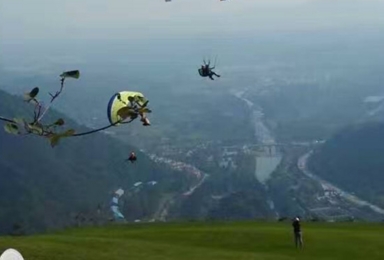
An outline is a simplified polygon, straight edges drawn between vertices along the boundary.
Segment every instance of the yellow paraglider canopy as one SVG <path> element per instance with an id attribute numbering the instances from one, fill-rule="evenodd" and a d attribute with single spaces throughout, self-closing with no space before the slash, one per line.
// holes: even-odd
<path id="1" fill-rule="evenodd" d="M 118 115 L 118 111 L 124 107 L 133 106 L 133 104 L 131 104 L 130 99 L 137 97 L 141 97 L 143 102 L 138 101 L 139 105 L 143 105 L 145 98 L 143 94 L 139 92 L 126 91 L 122 91 L 122 92 L 117 93 L 111 97 L 111 98 L 108 105 L 108 118 L 111 124 L 115 124 L 117 125 L 120 123 L 116 123 L 122 120 L 122 118 Z"/>

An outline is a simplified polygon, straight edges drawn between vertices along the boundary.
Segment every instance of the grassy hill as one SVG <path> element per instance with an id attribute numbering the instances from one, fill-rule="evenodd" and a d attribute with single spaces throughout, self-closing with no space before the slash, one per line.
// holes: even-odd
<path id="1" fill-rule="evenodd" d="M 206 260 L 241 259 L 255 259 L 259 260 L 268 259 L 274 260 L 303 259 L 350 259 L 384 259 L 384 235 L 384 226 L 380 224 L 344 223 L 303 223 L 304 237 L 304 249 L 300 251 L 293 247 L 290 223 L 245 222 L 229 223 L 199 223 L 141 224 L 119 225 L 95 228 L 72 229 L 51 234 L 26 237 L 0 237 L 0 248 L 1 252 L 10 247 L 20 250 L 27 260 L 58 260 L 139 259 L 143 260 L 158 259 L 165 259 L 169 260 L 178 259 L 188 260 L 193 259 Z"/>

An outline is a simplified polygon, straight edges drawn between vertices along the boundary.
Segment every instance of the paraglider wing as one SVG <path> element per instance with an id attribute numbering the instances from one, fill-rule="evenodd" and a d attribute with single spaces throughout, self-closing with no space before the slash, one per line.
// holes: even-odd
<path id="1" fill-rule="evenodd" d="M 115 194 L 119 196 L 120 197 L 124 194 L 124 190 L 122 189 L 117 189 L 119 190 L 115 191 Z"/>
<path id="2" fill-rule="evenodd" d="M 110 101 L 109 101 L 107 110 L 109 122 L 112 124 L 114 124 L 118 125 L 118 123 L 116 123 L 125 119 L 118 115 L 119 110 L 125 107 L 129 107 L 131 103 L 130 100 L 134 99 L 135 96 L 140 97 L 144 99 L 144 95 L 142 93 L 138 92 L 127 91 L 124 91 L 117 93 L 111 97 Z M 140 101 L 139 104 L 140 106 Z"/>
<path id="3" fill-rule="evenodd" d="M 151 181 L 147 182 L 147 184 L 153 186 L 157 184 L 157 181 Z"/>
<path id="4" fill-rule="evenodd" d="M 118 204 L 118 197 L 113 197 L 111 203 L 115 206 L 119 205 Z"/>
<path id="5" fill-rule="evenodd" d="M 119 198 L 124 194 L 124 190 L 120 189 L 119 189 L 115 191 L 115 194 L 111 201 L 111 207 L 110 205 L 111 210 L 113 213 L 115 220 L 124 219 L 125 219 L 124 215 L 120 212 L 119 205 Z"/>
<path id="6" fill-rule="evenodd" d="M 119 210 L 118 206 L 111 206 L 111 209 L 114 215 L 114 217 L 116 220 L 121 219 L 125 219 L 124 215 L 122 215 L 122 214 Z"/>

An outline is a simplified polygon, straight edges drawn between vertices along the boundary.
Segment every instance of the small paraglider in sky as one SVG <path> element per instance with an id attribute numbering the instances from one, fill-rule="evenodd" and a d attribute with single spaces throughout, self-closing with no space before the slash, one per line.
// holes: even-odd
<path id="1" fill-rule="evenodd" d="M 146 185 L 150 185 L 153 186 L 157 184 L 157 181 L 150 181 L 146 183 L 148 184 Z"/>
<path id="2" fill-rule="evenodd" d="M 125 219 L 124 215 L 120 212 L 119 205 L 119 198 L 124 194 L 124 190 L 123 189 L 119 189 L 117 190 L 116 190 L 112 199 L 111 204 L 111 210 L 114 216 L 114 219 L 117 220 L 123 220 Z"/>
<path id="3" fill-rule="evenodd" d="M 128 192 L 136 193 L 140 191 L 147 186 L 152 186 L 152 187 L 156 185 L 157 185 L 158 182 L 156 181 L 152 181 L 144 182 L 140 181 L 135 183 L 134 183 L 132 187 L 129 190 L 128 188 Z"/>
<path id="4" fill-rule="evenodd" d="M 134 152 L 131 152 L 130 156 L 129 157 L 126 161 L 131 161 L 129 162 L 134 163 L 137 159 L 137 158 Z"/>
<path id="5" fill-rule="evenodd" d="M 139 192 L 143 186 L 143 182 L 138 182 L 134 183 L 132 187 L 129 189 L 128 188 L 128 192 L 135 193 Z"/>
<path id="6" fill-rule="evenodd" d="M 215 69 L 215 65 L 212 67 L 210 67 L 210 62 L 209 60 L 207 64 L 205 60 L 203 60 L 203 64 L 204 63 L 198 71 L 201 77 L 208 77 L 212 80 L 214 80 L 213 76 L 219 77 L 221 76 L 217 74 L 212 70 Z"/>
<path id="7" fill-rule="evenodd" d="M 120 188 L 121 189 L 116 190 L 115 193 L 116 194 L 120 197 L 124 194 L 124 190 Z"/>

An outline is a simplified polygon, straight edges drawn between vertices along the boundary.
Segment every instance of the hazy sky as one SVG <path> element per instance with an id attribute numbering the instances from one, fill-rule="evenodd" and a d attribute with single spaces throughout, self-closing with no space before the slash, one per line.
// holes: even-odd
<path id="1" fill-rule="evenodd" d="M 170 3 L 160 0 L 0 0 L 0 86 L 14 93 L 20 93 L 34 84 L 47 87 L 46 91 L 55 91 L 58 73 L 71 69 L 79 69 L 82 73 L 81 92 L 65 92 L 67 102 L 74 103 L 90 93 L 102 103 L 107 93 L 113 93 L 123 87 L 135 89 L 147 85 L 146 94 L 153 97 L 157 87 L 150 90 L 150 86 L 166 86 L 169 91 L 189 89 L 191 85 L 206 87 L 199 80 L 196 69 L 204 58 L 218 57 L 218 71 L 224 75 L 220 80 L 220 84 L 239 86 L 252 84 L 261 78 L 280 80 L 288 74 L 283 80 L 316 76 L 320 77 L 337 73 L 336 69 L 350 68 L 350 63 L 363 68 L 376 68 L 371 59 L 381 64 L 382 32 L 384 28 L 384 0 L 228 0 L 224 2 L 217 0 L 174 0 Z M 295 72 L 286 73 L 286 68 L 295 68 Z M 74 116 L 78 111 L 74 107 Z"/>
<path id="2" fill-rule="evenodd" d="M 372 36 L 384 30 L 384 0 L 228 0 L 222 2 L 218 0 L 174 0 L 168 4 L 163 0 L 0 0 L 0 72 L 7 71 L 0 79 L 7 76 L 13 78 L 7 72 L 39 74 L 52 74 L 72 66 L 77 66 L 83 70 L 99 65 L 101 71 L 109 59 L 114 62 L 121 61 L 132 66 L 139 61 L 151 60 L 150 66 L 159 66 L 153 61 L 162 62 L 161 68 L 184 61 L 196 65 L 202 57 L 220 56 L 223 63 L 232 63 L 236 60 L 244 62 L 249 57 L 265 53 L 265 47 L 274 46 L 273 53 L 277 55 L 277 50 L 289 52 L 288 44 L 301 50 L 300 42 L 306 44 L 307 48 L 316 43 L 325 48 L 332 49 L 339 48 L 332 43 L 345 38 L 351 43 L 350 39 L 364 38 L 365 31 L 373 31 Z M 281 41 L 279 37 L 284 34 L 293 36 Z M 108 65 L 111 70 L 122 64 Z M 348 38 L 343 36 L 344 31 L 348 31 Z M 220 40 L 226 37 L 231 40 Z"/>
<path id="3" fill-rule="evenodd" d="M 174 0 L 170 4 L 162 0 L 0 0 L 0 41 L 15 41 L 31 39 L 55 40 L 60 39 L 122 39 L 145 38 L 195 37 L 211 35 L 215 36 L 228 35 L 234 33 L 246 35 L 255 32 L 315 30 L 325 30 L 343 28 L 384 26 L 384 0 L 228 0 L 224 3 L 217 0 Z"/>

